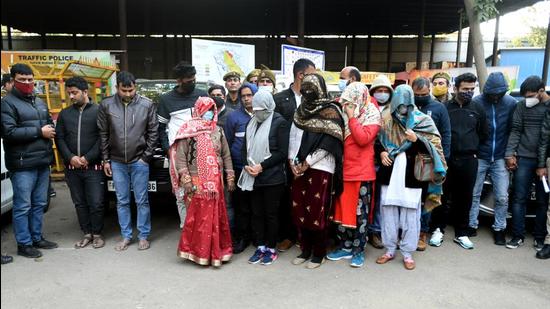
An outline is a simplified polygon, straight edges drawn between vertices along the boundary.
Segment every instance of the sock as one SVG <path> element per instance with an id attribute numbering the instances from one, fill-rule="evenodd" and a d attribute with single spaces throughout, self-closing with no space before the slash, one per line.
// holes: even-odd
<path id="1" fill-rule="evenodd" d="M 267 251 L 266 250 L 266 247 L 264 246 L 258 246 L 257 248 L 261 250 L 263 252 Z"/>
<path id="2" fill-rule="evenodd" d="M 266 252 L 268 249 L 271 253 L 275 253 L 275 249 L 273 248 L 267 248 L 266 246 Z"/>

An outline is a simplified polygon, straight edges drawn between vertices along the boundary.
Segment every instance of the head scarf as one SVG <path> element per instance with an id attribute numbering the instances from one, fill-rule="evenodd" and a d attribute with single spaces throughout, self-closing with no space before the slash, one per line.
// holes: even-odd
<path id="1" fill-rule="evenodd" d="M 340 102 L 343 106 L 344 102 L 349 102 L 356 106 L 354 113 L 354 117 L 359 120 L 363 126 L 372 125 L 381 125 L 381 119 L 378 105 L 371 98 L 367 87 L 362 82 L 353 82 L 346 87 L 340 98 Z M 349 120 L 346 113 L 343 113 L 345 125 L 345 134 L 344 138 L 347 138 L 351 133 L 349 127 Z"/>
<path id="2" fill-rule="evenodd" d="M 382 126 L 379 132 L 379 139 L 392 160 L 400 153 L 404 152 L 411 147 L 412 143 L 406 139 L 405 131 L 410 128 L 416 133 L 419 141 L 423 143 L 434 163 L 434 182 L 429 183 L 428 194 L 425 203 L 425 209 L 431 210 L 441 204 L 440 199 L 442 192 L 442 183 L 445 177 L 447 166 L 444 158 L 440 135 L 431 117 L 419 111 L 414 104 L 414 94 L 412 88 L 407 85 L 400 85 L 395 90 L 392 99 L 390 107 L 385 109 L 382 113 Z M 398 109 L 402 104 L 408 107 L 407 115 L 403 116 L 398 114 Z"/>
<path id="3" fill-rule="evenodd" d="M 182 189 L 180 183 L 180 177 L 175 165 L 177 153 L 177 141 L 181 139 L 188 139 L 193 138 L 196 142 L 196 159 L 200 184 L 194 184 L 200 186 L 198 192 L 206 198 L 216 198 L 219 194 L 218 189 L 221 183 L 221 175 L 216 154 L 211 135 L 216 126 L 218 114 L 214 100 L 208 97 L 199 97 L 196 101 L 192 119 L 184 123 L 180 128 L 176 136 L 175 141 L 170 148 L 169 152 L 170 158 L 170 170 L 173 190 L 177 197 L 183 196 L 177 193 Z M 214 112 L 214 117 L 211 121 L 202 119 L 202 116 L 212 108 Z"/>
<path id="4" fill-rule="evenodd" d="M 248 123 L 246 130 L 246 146 L 247 162 L 250 167 L 260 163 L 272 156 L 269 147 L 269 135 L 270 131 L 275 107 L 275 103 L 272 94 L 269 92 L 264 90 L 260 90 L 253 96 L 252 106 L 254 110 L 266 110 L 271 113 L 263 122 L 259 122 L 254 116 Z M 246 172 L 242 172 L 238 181 L 238 186 L 244 191 L 252 191 L 256 179 Z"/>
<path id="5" fill-rule="evenodd" d="M 333 192 L 336 197 L 340 195 L 343 190 L 343 146 L 344 122 L 341 110 L 338 105 L 327 99 L 327 95 L 325 83 L 323 77 L 314 73 L 305 76 L 301 86 L 302 102 L 298 108 L 294 116 L 294 125 L 304 131 L 299 150 L 296 158 L 298 162 L 304 162 L 308 156 L 318 150 L 325 150 L 333 156 L 335 161 L 335 168 L 333 176 Z"/>
<path id="6" fill-rule="evenodd" d="M 294 123 L 298 128 L 315 133 L 321 133 L 331 135 L 343 142 L 343 128 L 342 114 L 340 108 L 327 98 L 326 86 L 323 77 L 316 73 L 306 75 L 303 80 L 300 91 L 302 94 L 302 102 L 295 112 L 294 119 Z"/>

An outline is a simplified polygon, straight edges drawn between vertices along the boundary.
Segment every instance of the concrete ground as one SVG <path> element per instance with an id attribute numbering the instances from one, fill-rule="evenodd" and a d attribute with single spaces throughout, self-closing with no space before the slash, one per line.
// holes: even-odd
<path id="1" fill-rule="evenodd" d="M 14 256 L 15 262 L 1 266 L 1 305 L 3 309 L 12 308 L 247 308 L 351 308 L 550 308 L 550 260 L 536 260 L 531 237 L 525 245 L 514 251 L 493 245 L 488 224 L 481 228 L 473 240 L 476 246 L 474 250 L 466 251 L 452 242 L 452 230 L 447 233 L 444 244 L 439 248 L 430 247 L 424 252 L 415 254 L 417 270 L 405 271 L 400 257 L 385 265 L 377 265 L 374 260 L 384 252 L 367 246 L 365 267 L 358 269 L 350 268 L 347 261 L 327 262 L 319 269 L 309 270 L 301 266 L 294 266 L 289 262 L 299 253 L 296 247 L 282 254 L 272 266 L 250 265 L 246 261 L 253 251 L 251 247 L 220 269 L 198 266 L 175 256 L 180 233 L 178 217 L 173 205 L 153 204 L 152 220 L 153 228 L 152 247 L 146 251 L 138 251 L 135 242 L 126 252 L 116 252 L 113 248 L 119 238 L 115 211 L 111 211 L 106 218 L 107 246 L 101 249 L 86 248 L 77 250 L 72 246 L 81 236 L 67 187 L 64 182 L 56 182 L 57 195 L 44 219 L 44 234 L 46 238 L 59 243 L 59 249 L 43 250 L 44 257 L 35 260 L 17 256 L 11 223 L 3 223 L 1 251 Z"/>

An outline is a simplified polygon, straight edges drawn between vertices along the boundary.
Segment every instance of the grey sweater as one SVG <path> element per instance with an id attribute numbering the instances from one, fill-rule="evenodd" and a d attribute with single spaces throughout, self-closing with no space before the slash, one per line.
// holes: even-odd
<path id="1" fill-rule="evenodd" d="M 505 157 L 515 156 L 536 159 L 537 157 L 538 146 L 540 139 L 541 128 L 544 116 L 547 111 L 550 110 L 550 101 L 545 102 L 541 102 L 530 108 L 527 107 L 525 101 L 521 101 L 518 105 L 514 113 L 511 131 L 508 141 Z"/>

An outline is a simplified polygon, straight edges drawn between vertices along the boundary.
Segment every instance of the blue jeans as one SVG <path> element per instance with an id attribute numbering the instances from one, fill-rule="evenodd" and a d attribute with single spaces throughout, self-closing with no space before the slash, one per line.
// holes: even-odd
<path id="1" fill-rule="evenodd" d="M 506 168 L 504 159 L 500 159 L 493 162 L 492 163 L 486 160 L 478 159 L 478 166 L 477 177 L 473 193 L 472 205 L 469 217 L 469 227 L 477 229 L 479 223 L 478 218 L 480 207 L 480 200 L 486 175 L 488 172 L 490 176 L 495 197 L 494 214 L 494 222 L 492 226 L 494 231 L 504 231 L 506 228 L 506 222 L 508 207 L 509 172 Z"/>
<path id="2" fill-rule="evenodd" d="M 134 196 L 137 207 L 137 228 L 139 232 L 138 239 L 147 239 L 150 234 L 151 228 L 150 209 L 148 195 L 149 165 L 146 162 L 138 161 L 131 163 L 112 162 L 111 165 L 113 174 L 113 178 L 117 199 L 117 209 L 119 224 L 121 228 L 121 234 L 124 239 L 131 240 L 133 235 L 130 202 L 131 187 L 134 192 Z"/>
<path id="3" fill-rule="evenodd" d="M 13 171 L 10 177 L 13 189 L 13 211 L 12 209 L 14 234 L 18 245 L 29 245 L 42 239 L 42 227 L 43 215 L 47 202 L 50 170 L 48 166 L 29 170 Z"/>
<path id="4" fill-rule="evenodd" d="M 518 167 L 514 174 L 513 183 L 513 190 L 514 194 L 512 204 L 512 229 L 513 237 L 517 237 L 523 239 L 525 238 L 525 218 L 526 208 L 529 196 L 529 190 L 533 181 L 536 177 L 537 159 L 518 157 L 517 162 Z M 542 183 L 537 177 L 536 182 L 536 214 L 535 225 L 533 233 L 534 238 L 541 241 L 544 239 L 547 233 L 546 228 L 546 214 L 548 207 L 548 196 L 544 191 Z"/>

